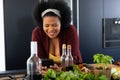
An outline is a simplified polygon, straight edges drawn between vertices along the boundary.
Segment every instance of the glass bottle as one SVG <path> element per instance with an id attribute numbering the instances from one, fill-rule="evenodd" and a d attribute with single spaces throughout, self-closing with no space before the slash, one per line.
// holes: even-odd
<path id="1" fill-rule="evenodd" d="M 41 73 L 41 60 L 37 55 L 37 42 L 35 41 L 31 41 L 31 56 L 28 58 L 27 63 L 27 70 L 28 80 L 41 80 L 41 76 L 42 78 Z"/>
<path id="2" fill-rule="evenodd" d="M 66 64 L 65 62 L 66 66 L 66 71 L 74 69 L 73 68 L 73 62 L 74 64 L 73 59 L 71 52 L 71 45 L 67 45 L 67 54 L 65 60 Z"/>
<path id="3" fill-rule="evenodd" d="M 65 64 L 66 52 L 66 44 L 62 44 L 62 49 L 61 62 L 62 70 L 65 71 Z"/>

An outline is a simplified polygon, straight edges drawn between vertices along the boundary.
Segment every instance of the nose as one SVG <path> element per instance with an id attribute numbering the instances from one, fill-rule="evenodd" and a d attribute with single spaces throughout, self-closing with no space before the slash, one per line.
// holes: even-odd
<path id="1" fill-rule="evenodd" d="M 49 26 L 49 31 L 53 31 L 54 29 L 54 27 L 53 26 Z"/>

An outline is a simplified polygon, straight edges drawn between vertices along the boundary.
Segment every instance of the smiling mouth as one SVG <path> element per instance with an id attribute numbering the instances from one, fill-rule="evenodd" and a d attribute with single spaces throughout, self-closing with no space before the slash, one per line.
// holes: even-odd
<path id="1" fill-rule="evenodd" d="M 49 32 L 50 37 L 51 36 L 54 36 L 55 32 L 56 31 L 52 32 Z"/>

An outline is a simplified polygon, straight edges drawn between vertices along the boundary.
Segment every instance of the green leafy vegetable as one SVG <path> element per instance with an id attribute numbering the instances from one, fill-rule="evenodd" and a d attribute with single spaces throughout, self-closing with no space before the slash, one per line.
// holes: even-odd
<path id="1" fill-rule="evenodd" d="M 102 74 L 101 74 L 96 77 L 95 76 L 93 72 L 86 73 L 81 71 L 80 70 L 78 67 L 78 65 L 73 65 L 73 70 L 72 71 L 68 71 L 64 72 L 63 71 L 57 72 L 56 71 L 52 69 L 48 69 L 47 73 L 46 74 L 43 79 L 44 80 L 108 80 L 106 76 Z"/>
<path id="2" fill-rule="evenodd" d="M 101 53 L 96 53 L 98 54 L 94 54 L 93 58 L 95 63 L 99 64 L 98 65 L 98 67 L 102 67 L 103 69 L 107 69 L 108 68 L 108 64 L 109 64 L 113 63 L 111 62 L 114 61 L 112 57 L 108 55 L 105 55 Z M 106 64 L 104 66 L 100 66 L 100 64 Z"/>
<path id="3" fill-rule="evenodd" d="M 105 75 L 101 74 L 99 74 L 96 78 L 96 80 L 108 80 L 108 79 Z"/>
<path id="4" fill-rule="evenodd" d="M 55 78 L 56 78 L 56 72 L 52 69 L 48 69 L 48 70 L 45 76 L 44 75 L 44 80 L 51 80 Z"/>

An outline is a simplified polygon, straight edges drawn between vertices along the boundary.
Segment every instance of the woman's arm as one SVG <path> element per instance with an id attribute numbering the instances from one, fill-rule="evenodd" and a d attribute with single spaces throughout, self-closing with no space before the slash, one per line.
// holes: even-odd
<path id="1" fill-rule="evenodd" d="M 82 63 L 82 58 L 79 48 L 79 40 L 76 28 L 75 27 L 71 25 L 68 29 L 67 32 L 67 37 L 66 35 L 67 39 L 67 44 L 71 44 L 72 48 L 72 55 L 74 59 L 74 62 L 77 63 Z"/>
<path id="2" fill-rule="evenodd" d="M 35 27 L 33 31 L 32 32 L 32 41 L 37 41 L 38 45 L 38 56 L 41 58 L 45 58 L 45 53 L 43 48 L 42 39 L 42 35 L 39 27 Z"/>

